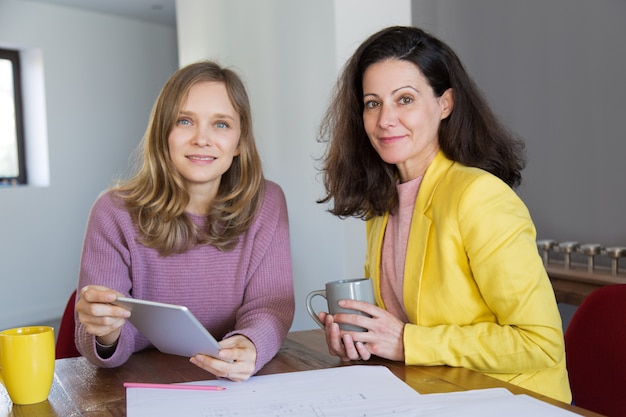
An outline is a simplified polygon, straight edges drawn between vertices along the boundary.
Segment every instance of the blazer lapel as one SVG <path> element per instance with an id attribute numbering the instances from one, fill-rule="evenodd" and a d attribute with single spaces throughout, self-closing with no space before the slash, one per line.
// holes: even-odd
<path id="1" fill-rule="evenodd" d="M 433 201 L 433 197 L 438 186 L 453 162 L 446 158 L 441 150 L 437 155 L 426 171 L 419 190 L 411 222 L 411 228 L 407 248 L 404 271 L 404 277 L 417 277 L 409 279 L 404 279 L 404 302 L 407 314 L 412 323 L 419 324 L 418 314 L 419 310 L 420 292 L 424 273 L 434 270 L 426 265 L 426 257 L 428 242 L 432 227 L 432 221 L 428 214 Z"/>

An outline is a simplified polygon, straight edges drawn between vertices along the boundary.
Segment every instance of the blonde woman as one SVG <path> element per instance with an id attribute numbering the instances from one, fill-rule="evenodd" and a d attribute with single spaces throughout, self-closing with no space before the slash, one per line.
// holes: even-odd
<path id="1" fill-rule="evenodd" d="M 222 360 L 203 355 L 192 357 L 191 362 L 215 375 L 236 381 L 248 379 L 277 353 L 293 320 L 294 300 L 286 202 L 279 185 L 264 179 L 259 156 L 254 142 L 249 101 L 244 85 L 237 74 L 212 62 L 199 62 L 179 69 L 165 84 L 155 104 L 143 142 L 143 153 L 137 174 L 102 194 L 94 204 L 88 221 L 81 262 L 76 309 L 76 344 L 82 355 L 103 368 L 122 365 L 134 352 L 150 347 L 150 343 L 127 322 L 128 310 L 111 304 L 117 295 L 187 306 L 202 323 L 220 342 Z"/>

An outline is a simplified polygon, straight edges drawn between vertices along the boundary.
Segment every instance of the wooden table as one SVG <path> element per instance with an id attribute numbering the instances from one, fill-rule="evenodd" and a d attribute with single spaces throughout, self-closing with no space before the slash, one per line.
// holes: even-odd
<path id="1" fill-rule="evenodd" d="M 94 417 L 118 417 L 126 415 L 126 402 L 123 382 L 130 381 L 169 383 L 213 379 L 211 375 L 190 363 L 187 358 L 163 354 L 154 350 L 147 350 L 133 355 L 126 364 L 118 368 L 108 369 L 95 367 L 84 358 L 61 359 L 56 361 L 54 382 L 47 401 L 37 404 L 25 406 L 12 405 L 4 387 L 0 386 L 0 417 L 10 416 L 65 417 L 85 416 Z M 595 416 L 599 415 L 531 392 L 518 387 L 463 368 L 406 366 L 400 363 L 377 359 L 373 359 L 362 364 L 385 365 L 397 376 L 420 393 L 450 392 L 484 388 L 504 387 L 516 394 L 524 393 L 585 416 Z M 339 359 L 328 354 L 322 330 L 291 332 L 277 356 L 260 371 L 259 375 L 328 368 L 344 366 Z"/>

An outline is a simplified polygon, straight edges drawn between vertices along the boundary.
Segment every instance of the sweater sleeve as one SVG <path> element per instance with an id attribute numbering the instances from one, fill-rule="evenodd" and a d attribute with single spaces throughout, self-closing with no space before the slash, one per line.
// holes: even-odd
<path id="1" fill-rule="evenodd" d="M 102 195 L 95 202 L 90 213 L 86 229 L 80 265 L 77 299 L 80 295 L 80 289 L 88 285 L 99 285 L 116 290 L 128 296 L 132 285 L 130 275 L 130 256 L 129 241 L 134 241 L 133 228 L 127 212 L 116 205 L 115 201 L 110 192 Z M 75 339 L 78 351 L 91 362 L 102 367 L 116 367 L 124 363 L 134 351 L 141 349 L 146 346 L 136 346 L 137 341 L 147 346 L 145 339 L 141 338 L 135 328 L 124 324 L 114 355 L 106 359 L 99 356 L 96 350 L 95 336 L 87 333 L 76 316 Z"/>
<path id="2" fill-rule="evenodd" d="M 249 338 L 255 345 L 258 354 L 254 374 L 274 357 L 285 339 L 293 320 L 295 306 L 287 208 L 284 194 L 278 185 L 267 181 L 264 202 L 252 231 L 249 235 L 252 253 L 248 281 L 243 298 L 243 303 L 237 313 L 235 329 L 226 335 L 240 334 Z"/>
<path id="3" fill-rule="evenodd" d="M 406 325 L 404 335 L 406 362 L 410 364 L 461 366 L 480 371 L 504 374 L 531 373 L 562 365 L 564 358 L 562 327 L 552 288 L 536 248 L 536 233 L 526 207 L 510 188 L 492 176 L 483 176 L 469 184 L 458 201 L 457 216 L 460 241 L 451 243 L 462 250 L 441 250 L 442 253 L 466 253 L 466 261 L 447 258 L 447 262 L 458 265 L 466 265 L 466 278 L 475 281 L 474 302 L 485 306 L 482 313 L 469 322 L 464 317 L 463 295 L 457 295 L 457 305 L 440 305 L 445 310 L 457 310 L 458 321 L 433 325 Z M 459 284 L 456 293 L 465 291 Z"/>

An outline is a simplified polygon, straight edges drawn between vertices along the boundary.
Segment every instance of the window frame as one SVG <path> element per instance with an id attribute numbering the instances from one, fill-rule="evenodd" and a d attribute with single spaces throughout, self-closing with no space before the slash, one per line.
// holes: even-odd
<path id="1" fill-rule="evenodd" d="M 0 58 L 8 60 L 11 62 L 13 70 L 13 90 L 14 96 L 15 118 L 16 140 L 18 159 L 18 173 L 17 177 L 0 177 L 0 185 L 12 184 L 27 185 L 27 180 L 24 129 L 23 104 L 20 54 L 18 50 L 9 49 L 0 47 Z"/>

